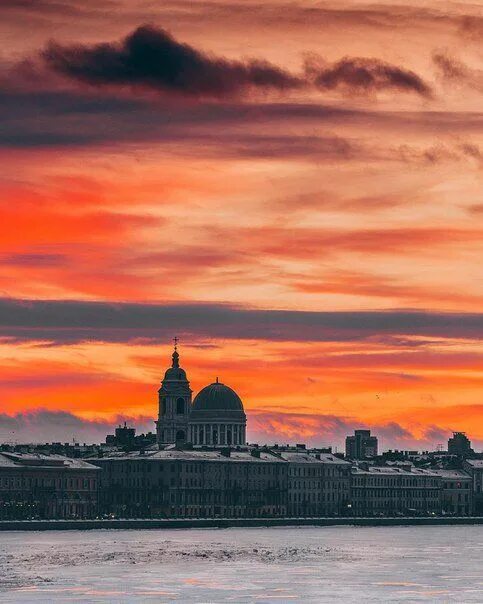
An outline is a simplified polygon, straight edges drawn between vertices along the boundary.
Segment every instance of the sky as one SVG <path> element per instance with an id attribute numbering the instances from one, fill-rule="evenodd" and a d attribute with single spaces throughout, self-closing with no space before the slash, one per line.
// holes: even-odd
<path id="1" fill-rule="evenodd" d="M 170 363 L 173 336 L 179 337 L 181 360 L 195 393 L 217 377 L 240 393 L 249 419 L 248 438 L 256 442 L 343 446 L 344 437 L 355 428 L 371 427 L 383 448 L 430 449 L 445 443 L 453 430 L 466 431 L 477 448 L 483 448 L 483 284 L 481 262 L 483 247 L 483 8 L 480 2 L 321 0 L 175 0 L 2 0 L 0 7 L 0 373 L 0 439 L 13 443 L 29 440 L 98 441 L 125 417 L 140 430 L 154 429 L 159 382 Z"/>

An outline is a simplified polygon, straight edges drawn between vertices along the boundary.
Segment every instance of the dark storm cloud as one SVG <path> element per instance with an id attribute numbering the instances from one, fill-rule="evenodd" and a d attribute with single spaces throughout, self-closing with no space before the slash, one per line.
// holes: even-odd
<path id="1" fill-rule="evenodd" d="M 89 46 L 65 46 L 52 42 L 41 54 L 52 69 L 68 77 L 94 85 L 139 86 L 166 92 L 198 97 L 221 97 L 233 95 L 254 88 L 283 90 L 298 87 L 301 82 L 289 73 L 265 61 L 258 60 L 234 61 L 210 56 L 188 45 L 179 42 L 165 30 L 151 26 L 141 26 L 117 44 L 106 43 Z"/>
<path id="2" fill-rule="evenodd" d="M 37 340 L 66 344 L 84 341 L 132 342 L 138 340 L 153 342 L 167 341 L 174 332 L 188 340 L 224 338 L 287 341 L 354 341 L 385 335 L 423 336 L 477 339 L 483 337 L 483 314 L 409 311 L 323 312 L 248 309 L 222 304 L 189 303 L 185 304 L 145 304 L 69 301 L 14 300 L 5 298 L 0 300 L 0 337 L 20 341 Z"/>
<path id="3" fill-rule="evenodd" d="M 351 94 L 358 94 L 362 92 L 371 93 L 387 90 L 395 90 L 403 92 L 411 92 L 427 98 L 431 97 L 431 88 L 414 72 L 380 60 L 372 58 L 346 57 L 335 63 L 320 67 L 309 63 L 307 67 L 308 72 L 314 79 L 315 85 L 322 90 L 335 90 L 340 89 Z"/>

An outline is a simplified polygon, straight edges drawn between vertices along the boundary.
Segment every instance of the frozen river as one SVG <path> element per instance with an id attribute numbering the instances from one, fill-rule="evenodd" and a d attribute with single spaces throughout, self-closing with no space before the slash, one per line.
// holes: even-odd
<path id="1" fill-rule="evenodd" d="M 213 603 L 350 602 L 483 602 L 483 526 L 442 526 L 438 527 L 357 527 L 146 530 L 106 530 L 21 533 L 17 532 L 0 533 L 0 602 L 180 602 Z"/>

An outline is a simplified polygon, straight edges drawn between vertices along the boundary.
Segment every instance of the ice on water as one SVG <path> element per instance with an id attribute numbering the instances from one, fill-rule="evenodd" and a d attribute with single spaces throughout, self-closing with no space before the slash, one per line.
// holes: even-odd
<path id="1" fill-rule="evenodd" d="M 443 526 L 439 527 L 356 527 L 175 530 L 110 530 L 21 533 L 17 532 L 0 533 L 0 602 L 194 602 L 198 603 L 245 602 L 269 603 L 296 602 L 483 602 L 483 526 Z"/>

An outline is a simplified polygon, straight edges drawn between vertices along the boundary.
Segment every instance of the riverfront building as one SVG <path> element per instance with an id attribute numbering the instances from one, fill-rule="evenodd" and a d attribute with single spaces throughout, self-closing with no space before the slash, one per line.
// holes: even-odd
<path id="1" fill-rule="evenodd" d="M 290 516 L 330 516 L 347 514 L 350 500 L 350 472 L 351 464 L 331 454 L 313 453 L 309 451 L 281 451 L 280 456 L 288 465 L 288 495 L 287 508 Z"/>
<path id="2" fill-rule="evenodd" d="M 474 513 L 483 515 L 483 459 L 468 459 L 463 462 L 463 468 L 467 474 L 468 473 L 471 478 L 472 484 L 473 499 Z"/>
<path id="3" fill-rule="evenodd" d="M 25 454 L 1 452 L 0 457 L 0 520 L 37 518 L 46 519 L 91 518 L 96 517 L 98 510 L 98 482 L 99 468 L 80 459 L 72 459 L 56 455 Z"/>
<path id="4" fill-rule="evenodd" d="M 104 513 L 127 517 L 259 517 L 268 516 L 275 517 L 287 515 L 287 488 L 288 466 L 283 460 L 267 451 L 257 449 L 245 450 L 224 448 L 207 450 L 181 450 L 173 448 L 160 451 L 112 455 L 92 461 L 102 468 L 101 481 L 101 509 Z"/>
<path id="5" fill-rule="evenodd" d="M 354 515 L 365 516 L 404 514 L 414 514 L 441 513 L 441 489 L 442 477 L 431 471 L 414 467 L 409 464 L 400 466 L 371 466 L 364 462 L 352 468 L 351 493 L 351 503 Z"/>
<path id="6" fill-rule="evenodd" d="M 472 479 L 467 473 L 462 470 L 456 469 L 432 470 L 436 475 L 440 476 L 442 480 L 441 487 L 441 499 L 442 513 L 449 514 L 460 516 L 467 516 L 473 514 L 473 502 Z"/>

